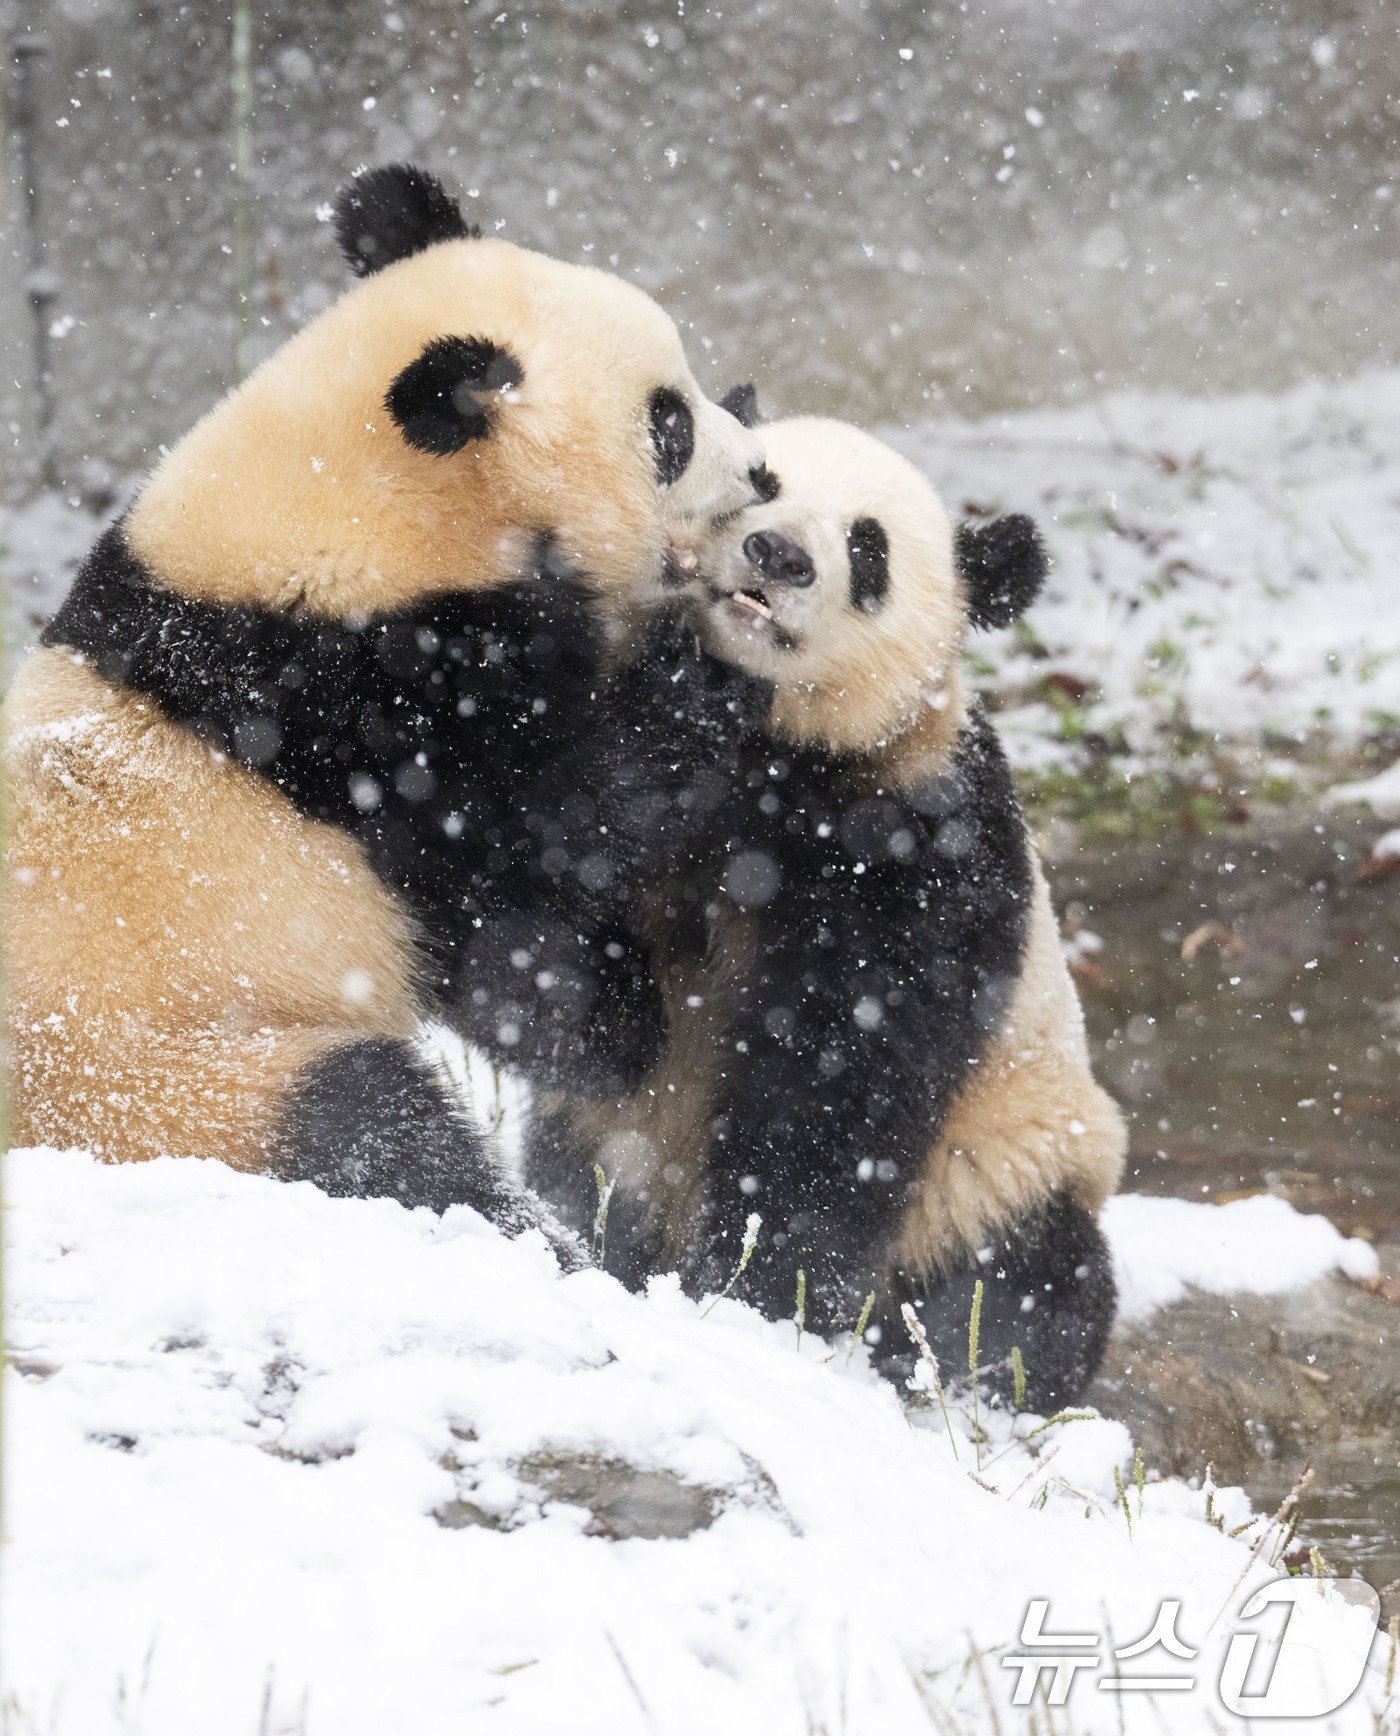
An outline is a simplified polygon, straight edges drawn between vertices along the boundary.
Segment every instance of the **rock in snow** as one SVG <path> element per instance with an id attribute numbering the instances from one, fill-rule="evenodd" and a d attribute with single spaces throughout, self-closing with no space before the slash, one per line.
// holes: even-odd
<path id="1" fill-rule="evenodd" d="M 437 1218 L 184 1160 L 108 1168 L 82 1153 L 34 1150 L 8 1157 L 7 1552 L 0 1646 L 7 1728 L 66 1736 L 387 1736 L 760 1732 L 767 1736 L 1024 1729 L 1012 1701 L 1028 1601 L 1048 1599 L 1044 1632 L 1096 1634 L 1096 1664 L 1077 1672 L 1067 1713 L 1078 1731 L 1161 1730 L 1163 1697 L 1097 1690 L 1114 1652 L 1149 1633 L 1164 1598 L 1181 1600 L 1176 1632 L 1195 1660 L 1156 1650 L 1120 1667 L 1195 1680 L 1167 1704 L 1173 1733 L 1225 1727 L 1216 1687 L 1235 1609 L 1254 1587 L 1278 1576 L 1262 1516 L 1235 1538 L 1205 1523 L 1203 1494 L 1171 1479 L 1135 1488 L 1128 1432 L 1101 1417 L 1051 1423 L 982 1412 L 979 1450 L 969 1394 L 945 1368 L 949 1425 L 927 1396 L 911 1410 L 864 1366 L 864 1353 L 762 1320 L 735 1298 L 704 1310 L 663 1277 L 639 1298 L 596 1271 L 561 1278 L 542 1240 L 505 1241 L 465 1207 Z M 1284 1287 L 1366 1257 L 1323 1224 L 1270 1199 L 1217 1207 L 1123 1198 L 1107 1219 L 1134 1309 L 1160 1302 L 1182 1283 Z M 1366 1684 L 1326 1728 L 1369 1732 L 1382 1689 L 1383 1635 Z M 1250 1520 L 1242 1494 L 1214 1493 L 1227 1531 Z"/>

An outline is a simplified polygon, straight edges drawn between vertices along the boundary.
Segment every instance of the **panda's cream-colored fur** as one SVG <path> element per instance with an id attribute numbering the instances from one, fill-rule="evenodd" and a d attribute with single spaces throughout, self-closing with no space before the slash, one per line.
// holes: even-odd
<path id="1" fill-rule="evenodd" d="M 958 1254 L 980 1247 L 992 1232 L 1014 1221 L 1054 1189 L 1063 1190 L 1095 1214 L 1118 1185 L 1127 1138 L 1120 1111 L 1092 1075 L 1081 1007 L 1061 949 L 1048 887 L 1038 861 L 1033 864 L 1034 893 L 1021 973 L 1007 1015 L 954 1104 L 928 1159 L 899 1247 L 901 1265 L 917 1276 L 933 1275 Z"/>
<path id="2" fill-rule="evenodd" d="M 528 576 L 536 534 L 550 532 L 558 556 L 590 575 L 619 634 L 653 602 L 671 539 L 750 498 L 761 442 L 698 391 L 672 321 L 640 291 L 604 273 L 555 261 L 497 240 L 448 240 L 385 267 L 349 291 L 215 407 L 159 464 L 125 520 L 126 543 L 161 585 L 213 604 L 249 603 L 336 620 L 391 610 L 437 590 L 490 587 Z M 19 671 L 6 706 L 9 870 L 3 906 L 14 1132 L 21 1141 L 86 1146 L 118 1159 L 172 1152 L 262 1162 L 286 1087 L 311 1060 L 365 1037 L 411 1037 L 418 1017 L 412 925 L 345 831 L 304 820 L 271 783 L 238 767 L 134 694 L 107 686 L 69 649 L 38 650 Z M 489 410 L 490 432 L 447 457 L 418 450 L 404 438 L 384 404 L 391 382 L 431 341 L 450 336 L 489 339 L 509 350 L 524 377 Z M 695 417 L 694 459 L 669 488 L 659 489 L 647 426 L 648 394 L 661 385 L 683 393 Z"/>
<path id="3" fill-rule="evenodd" d="M 953 564 L 953 531 L 929 482 L 892 449 L 844 423 L 802 418 L 764 425 L 769 467 L 782 483 L 776 501 L 747 511 L 702 558 L 702 568 L 721 595 L 752 579 L 741 553 L 744 534 L 755 525 L 789 534 L 815 558 L 818 576 L 810 587 L 770 598 L 776 621 L 800 641 L 794 652 L 776 647 L 766 626 L 749 628 L 710 595 L 699 602 L 698 631 L 709 649 L 777 682 L 770 727 L 779 739 L 862 752 L 872 790 L 906 788 L 942 772 L 969 711 L 960 658 L 969 606 Z M 1048 885 L 1031 845 L 1033 893 L 1020 973 L 1007 1014 L 954 1103 L 924 1164 L 894 1257 L 913 1276 L 934 1275 L 1060 1188 L 1095 1213 L 1117 1184 L 1127 1141 L 1122 1116 L 1093 1077 L 1079 1000 L 1060 947 Z M 656 1210 L 670 1256 L 681 1258 L 705 1184 L 703 1170 L 720 1067 L 737 1063 L 726 1037 L 753 946 L 751 919 L 720 899 L 706 962 L 669 965 L 661 973 L 670 1033 L 668 1051 L 634 1097 L 607 1104 L 551 1103 L 622 1188 L 645 1193 Z M 878 517 L 890 536 L 890 575 L 885 606 L 866 615 L 850 607 L 845 532 L 854 518 Z M 665 958 L 665 891 L 652 902 L 651 938 Z"/>
<path id="4" fill-rule="evenodd" d="M 344 833 L 304 819 L 265 781 L 233 765 L 144 700 L 115 690 L 60 649 L 34 653 L 7 701 L 9 874 L 3 922 L 11 1071 L 12 1136 L 21 1144 L 84 1145 L 106 1156 L 213 1155 L 242 1166 L 258 1165 L 287 1082 L 312 1058 L 358 1036 L 411 1036 L 416 1020 L 407 923 Z"/>
<path id="5" fill-rule="evenodd" d="M 334 617 L 390 610 L 431 591 L 505 583 L 526 574 L 536 531 L 552 531 L 559 553 L 626 612 L 661 574 L 668 533 L 680 538 L 749 497 L 748 472 L 762 458 L 759 440 L 705 398 L 691 376 L 673 322 L 643 292 L 601 271 L 560 262 L 495 239 L 445 242 L 384 269 L 349 290 L 208 414 L 157 467 L 128 517 L 131 549 L 166 583 L 191 596 L 222 603 L 254 601 Z M 383 402 L 390 382 L 432 342 L 446 335 L 488 339 L 508 350 L 524 370 L 522 382 L 490 407 L 491 433 L 447 457 L 420 451 L 404 440 Z M 665 383 L 684 393 L 696 417 L 695 460 L 669 490 L 658 492 L 646 426 L 647 392 Z"/>

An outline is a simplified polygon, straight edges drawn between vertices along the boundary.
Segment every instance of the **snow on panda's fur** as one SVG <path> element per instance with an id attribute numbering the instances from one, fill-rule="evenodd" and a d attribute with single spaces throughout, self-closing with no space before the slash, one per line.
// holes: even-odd
<path id="1" fill-rule="evenodd" d="M 745 747 L 738 783 L 693 868 L 656 889 L 644 918 L 663 971 L 670 1046 L 638 1091 L 605 1104 L 546 1099 L 535 1121 L 528 1174 L 545 1195 L 586 1223 L 595 1161 L 616 1181 L 607 1224 L 609 1263 L 629 1280 L 677 1264 L 696 1288 L 721 1286 L 735 1268 L 749 1212 L 764 1220 L 741 1293 L 775 1316 L 793 1312 L 798 1267 L 805 1269 L 808 1325 L 830 1332 L 850 1326 L 873 1287 L 880 1362 L 905 1368 L 914 1353 L 899 1308 L 912 1302 L 944 1367 L 965 1368 L 973 1284 L 982 1277 L 981 1358 L 993 1386 L 1010 1391 L 1010 1349 L 1022 1349 L 1031 1403 L 1045 1409 L 1076 1398 L 1095 1369 L 1112 1316 L 1115 1287 L 1096 1213 L 1118 1178 L 1125 1141 L 1120 1114 L 1091 1074 L 1081 1012 L 1061 953 L 1050 899 L 995 733 L 964 685 L 959 656 L 966 626 L 1006 625 L 1034 598 L 1045 564 L 1031 521 L 1015 516 L 955 534 L 929 482 L 892 450 L 846 424 L 796 418 L 763 428 L 776 497 L 739 513 L 703 550 L 693 622 L 706 650 L 774 684 L 771 714 Z"/>
<path id="2" fill-rule="evenodd" d="M 360 282 L 216 406 L 160 463 L 123 519 L 100 540 L 7 701 L 9 887 L 5 914 L 14 1135 L 22 1142 L 86 1146 L 110 1158 L 195 1154 L 437 1207 L 468 1199 L 507 1224 L 530 1221 L 532 1204 L 501 1174 L 413 1046 L 424 1016 L 447 1018 L 495 1052 L 566 1080 L 580 1033 L 596 1076 L 600 1022 L 616 1037 L 614 1086 L 633 1076 L 661 1030 L 654 982 L 610 932 L 611 898 L 674 841 L 695 743 L 709 757 L 729 700 L 682 665 L 628 690 L 628 732 L 598 696 L 600 659 L 630 639 L 675 585 L 674 542 L 753 499 L 760 441 L 698 390 L 673 324 L 643 293 L 613 277 L 476 235 L 432 176 L 403 166 L 364 173 L 339 195 L 335 224 Z M 652 798 L 606 806 L 612 788 Z"/>

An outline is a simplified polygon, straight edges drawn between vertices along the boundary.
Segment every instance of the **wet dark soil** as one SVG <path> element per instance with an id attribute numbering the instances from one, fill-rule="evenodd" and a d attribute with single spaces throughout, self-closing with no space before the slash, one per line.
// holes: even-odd
<path id="1" fill-rule="evenodd" d="M 1375 1242 L 1389 1277 L 1400 1274 L 1400 876 L 1360 878 L 1373 841 L 1385 828 L 1367 813 L 1289 810 L 1203 836 L 1118 843 L 1051 835 L 1050 872 L 1066 927 L 1088 929 L 1104 944 L 1083 954 L 1080 983 L 1099 1075 L 1129 1115 L 1131 1142 L 1126 1189 L 1216 1202 L 1266 1190 Z M 1305 1508 L 1304 1532 L 1336 1566 L 1357 1568 L 1378 1587 L 1400 1576 L 1400 1286 L 1363 1288 L 1337 1277 L 1286 1298 L 1193 1296 L 1144 1325 L 1119 1331 L 1094 1397 L 1130 1425 L 1150 1464 L 1190 1475 L 1214 1460 L 1217 1481 L 1242 1482 L 1262 1505 L 1277 1504 L 1308 1459 L 1316 1474 Z"/>

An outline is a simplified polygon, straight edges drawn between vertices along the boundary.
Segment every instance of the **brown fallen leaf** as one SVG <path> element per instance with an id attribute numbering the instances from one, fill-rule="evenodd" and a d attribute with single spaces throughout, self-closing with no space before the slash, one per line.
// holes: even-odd
<path id="1" fill-rule="evenodd" d="M 1112 987 L 1112 980 L 1108 975 L 1094 960 L 1087 958 L 1071 959 L 1067 961 L 1070 973 L 1075 982 L 1098 988 L 1107 989 Z"/>
<path id="2" fill-rule="evenodd" d="M 1235 956 L 1245 951 L 1245 943 L 1240 937 L 1219 921 L 1212 920 L 1202 924 L 1185 937 L 1181 944 L 1180 955 L 1183 960 L 1189 962 L 1194 960 L 1206 944 L 1214 943 L 1222 956 Z"/>
<path id="3" fill-rule="evenodd" d="M 1400 1305 L 1400 1276 L 1390 1276 L 1379 1274 L 1360 1281 L 1361 1287 L 1393 1304 Z"/>

